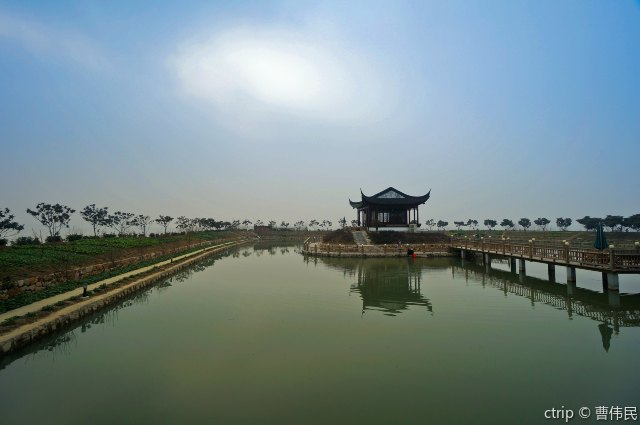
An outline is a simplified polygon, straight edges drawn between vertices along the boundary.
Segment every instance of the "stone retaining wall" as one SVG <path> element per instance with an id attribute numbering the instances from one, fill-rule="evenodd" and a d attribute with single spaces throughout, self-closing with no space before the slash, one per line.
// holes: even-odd
<path id="1" fill-rule="evenodd" d="M 26 292 L 34 292 L 69 281 L 98 274 L 137 263 L 173 253 L 181 252 L 189 249 L 212 244 L 212 242 L 205 242 L 195 243 L 177 248 L 168 248 L 149 253 L 145 253 L 139 256 L 134 256 L 103 263 L 80 267 L 75 267 L 68 270 L 42 276 L 28 278 L 17 280 L 9 284 L 4 283 L 0 287 L 0 300 L 4 300 Z M 229 238 L 214 242 L 220 244 L 230 241 Z"/>
<path id="2" fill-rule="evenodd" d="M 113 304 L 135 292 L 174 274 L 178 271 L 187 267 L 210 255 L 227 249 L 231 247 L 246 242 L 242 241 L 235 244 L 213 249 L 189 258 L 167 269 L 139 279 L 134 282 L 112 290 L 106 293 L 92 297 L 89 299 L 61 309 L 44 318 L 18 328 L 0 337 L 0 355 L 15 351 L 45 336 L 60 330 L 64 327 L 84 317 Z"/>

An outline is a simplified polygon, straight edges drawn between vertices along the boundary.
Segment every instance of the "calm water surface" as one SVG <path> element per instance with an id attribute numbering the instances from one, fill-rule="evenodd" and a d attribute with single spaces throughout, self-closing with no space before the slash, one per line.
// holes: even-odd
<path id="1" fill-rule="evenodd" d="M 0 415 L 3 423 L 494 423 L 545 423 L 544 410 L 563 407 L 639 406 L 639 276 L 622 278 L 622 294 L 617 300 L 600 293 L 598 275 L 578 276 L 579 285 L 569 297 L 566 285 L 550 282 L 537 266 L 528 264 L 530 278 L 511 274 L 505 264 L 495 264 L 489 272 L 484 266 L 458 259 L 305 259 L 295 247 L 256 246 L 230 250 L 143 292 L 133 298 L 20 355 L 0 360 Z M 557 280 L 562 282 L 564 270 L 557 270 Z"/>

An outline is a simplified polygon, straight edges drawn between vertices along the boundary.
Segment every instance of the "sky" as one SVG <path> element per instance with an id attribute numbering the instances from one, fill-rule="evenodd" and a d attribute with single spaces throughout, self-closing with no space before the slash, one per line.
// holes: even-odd
<path id="1" fill-rule="evenodd" d="M 420 210 L 420 218 L 442 220 L 546 218 L 636 214 L 640 205 L 639 2 L 622 0 L 510 1 L 185 1 L 0 1 L 0 208 L 8 207 L 26 227 L 23 235 L 43 228 L 24 212 L 40 202 L 62 203 L 79 211 L 89 203 L 138 214 L 278 221 L 355 219 L 356 215 L 348 202 L 392 186 L 410 195 L 422 195 L 431 189 L 431 198 Z M 90 234 L 90 226 L 75 213 L 73 230 Z"/>

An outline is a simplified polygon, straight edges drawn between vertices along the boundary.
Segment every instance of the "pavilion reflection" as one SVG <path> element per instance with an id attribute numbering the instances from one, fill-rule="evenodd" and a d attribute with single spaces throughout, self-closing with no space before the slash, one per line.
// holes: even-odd
<path id="1" fill-rule="evenodd" d="M 358 293 L 362 300 L 362 312 L 370 310 L 379 311 L 389 316 L 397 315 L 413 306 L 424 306 L 430 314 L 433 308 L 431 302 L 421 294 L 422 271 L 423 267 L 411 258 L 384 258 L 362 259 L 355 261 L 353 259 L 321 258 L 321 261 L 331 268 L 342 270 L 344 274 L 353 277 L 354 281 L 350 287 L 350 293 Z"/>

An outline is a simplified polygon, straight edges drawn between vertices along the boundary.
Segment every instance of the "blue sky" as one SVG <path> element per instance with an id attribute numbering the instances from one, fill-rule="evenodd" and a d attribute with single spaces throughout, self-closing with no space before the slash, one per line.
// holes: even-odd
<path id="1" fill-rule="evenodd" d="M 0 139 L 3 153 L 0 174 L 0 207 L 9 207 L 29 229 L 39 227 L 23 211 L 41 201 L 64 203 L 78 210 L 91 203 L 138 214 L 288 221 L 356 217 L 346 199 L 358 199 L 360 187 L 368 196 L 390 186 L 416 196 L 432 190 L 432 197 L 421 210 L 421 217 L 447 220 L 558 217 L 629 215 L 639 212 L 639 3 L 631 1 L 374 1 L 178 2 L 76 1 L 44 2 L 0 1 Z M 89 233 L 89 227 L 76 217 L 74 227 Z"/>

